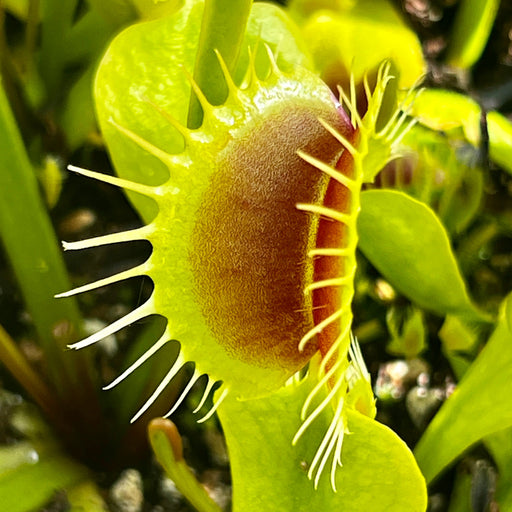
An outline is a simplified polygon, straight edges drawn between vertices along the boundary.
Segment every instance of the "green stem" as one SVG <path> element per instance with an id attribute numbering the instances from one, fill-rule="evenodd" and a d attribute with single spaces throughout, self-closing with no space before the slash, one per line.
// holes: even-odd
<path id="1" fill-rule="evenodd" d="M 194 79 L 207 98 L 212 104 L 219 105 L 227 98 L 227 87 L 216 55 L 214 50 L 218 50 L 227 65 L 228 69 L 232 72 L 236 64 L 239 54 L 251 8 L 252 0 L 206 0 L 205 5 L 194 72 Z M 192 91 L 189 106 L 188 127 L 195 128 L 201 125 L 202 119 L 202 110 L 195 94 Z"/>

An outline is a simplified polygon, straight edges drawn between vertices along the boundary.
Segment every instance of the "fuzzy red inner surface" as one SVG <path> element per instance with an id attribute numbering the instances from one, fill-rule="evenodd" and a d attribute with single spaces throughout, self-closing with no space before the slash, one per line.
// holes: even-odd
<path id="1" fill-rule="evenodd" d="M 313 291 L 313 317 L 315 325 L 319 324 L 341 308 L 344 288 L 340 286 L 332 286 L 317 289 Z M 344 248 L 348 242 L 348 228 L 345 224 L 323 217 L 319 221 L 316 243 L 317 248 Z M 345 257 L 333 256 L 320 256 L 315 259 L 313 280 L 315 282 L 344 276 L 346 270 Z M 324 199 L 323 206 L 345 213 L 349 213 L 351 205 L 351 193 L 348 188 L 344 186 L 334 179 L 330 179 Z M 331 323 L 317 335 L 318 348 L 323 358 L 341 333 L 341 324 L 339 320 Z M 353 178 L 354 174 L 353 157 L 346 149 L 340 157 L 335 168 L 347 176 Z M 336 360 L 336 353 L 327 363 L 327 371 Z M 357 135 L 357 131 L 355 129 L 348 140 L 353 143 Z"/>

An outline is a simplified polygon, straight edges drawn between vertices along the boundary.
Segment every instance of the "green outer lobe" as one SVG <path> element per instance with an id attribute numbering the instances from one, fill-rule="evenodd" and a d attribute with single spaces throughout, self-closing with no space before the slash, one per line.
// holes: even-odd
<path id="1" fill-rule="evenodd" d="M 333 165 L 342 149 L 340 143 L 317 121 L 319 116 L 343 133 L 347 131 L 333 104 L 298 101 L 291 96 L 273 107 L 263 107 L 261 118 L 242 126 L 219 157 L 219 172 L 214 176 L 203 198 L 193 236 L 190 256 L 197 286 L 196 296 L 208 324 L 227 351 L 235 357 L 263 367 L 281 366 L 292 373 L 304 366 L 316 349 L 314 342 L 301 354 L 297 349 L 298 342 L 313 326 L 311 296 L 304 294 L 304 289 L 312 281 L 312 261 L 305 257 L 314 246 L 318 222 L 316 217 L 297 210 L 296 203 L 321 203 L 326 186 L 326 176 L 295 154 L 298 149 Z"/>
<path id="2" fill-rule="evenodd" d="M 466 373 L 454 393 L 442 407 L 428 427 L 415 450 L 415 454 L 427 482 L 431 481 L 450 463 L 472 444 L 487 436 L 512 425 L 512 402 L 510 398 L 512 391 L 512 334 L 505 316 L 506 311 L 512 299 L 510 294 L 503 303 L 499 321 L 493 334 L 482 351 Z"/>
<path id="3" fill-rule="evenodd" d="M 343 147 L 315 119 L 320 115 L 343 132 L 343 128 L 328 88 L 314 75 L 298 68 L 292 78 L 274 74 L 264 82 L 255 82 L 247 91 L 234 90 L 224 106 L 207 110 L 202 128 L 192 133 L 185 153 L 176 156 L 177 164 L 170 168 L 171 178 L 163 187 L 163 198 L 159 201 L 160 211 L 149 239 L 153 246 L 150 275 L 155 284 L 155 311 L 168 318 L 170 335 L 181 342 L 184 359 L 195 362 L 197 370 L 221 381 L 240 398 L 260 396 L 280 387 L 292 374 L 303 366 L 311 354 L 298 355 L 298 344 L 306 328 L 303 321 L 299 331 L 288 332 L 297 304 L 301 310 L 310 308 L 309 300 L 303 293 L 301 283 L 309 284 L 307 275 L 294 284 L 293 290 L 280 288 L 283 282 L 290 284 L 289 277 L 279 276 L 281 282 L 269 279 L 281 257 L 286 270 L 292 265 L 304 265 L 308 255 L 302 250 L 315 241 L 314 223 L 307 213 L 296 210 L 295 205 L 300 199 L 317 200 L 326 179 L 320 171 L 301 162 L 295 152 L 300 148 L 323 152 L 327 143 L 333 162 Z M 241 222 L 228 199 L 249 182 L 254 187 L 247 198 L 240 200 L 240 208 L 258 192 L 269 208 L 270 197 L 281 196 L 283 211 L 269 211 L 259 227 L 266 246 L 268 264 L 251 289 L 247 288 L 254 276 L 239 280 L 237 285 L 229 283 L 220 269 L 227 263 L 232 274 L 237 274 L 237 258 L 241 255 L 245 272 L 255 256 L 237 240 L 241 230 L 246 229 L 245 237 L 255 236 L 247 222 Z M 285 215 L 291 215 L 293 229 L 300 225 L 305 238 L 293 240 L 300 247 L 283 245 L 275 230 Z M 248 321 L 255 322 L 262 315 L 269 315 L 272 305 L 285 304 L 288 309 L 273 312 L 272 325 L 263 327 L 265 320 L 260 318 L 259 329 L 272 333 L 272 339 L 243 323 Z M 256 154 L 251 155 L 253 140 L 264 141 L 278 109 L 286 114 L 273 128 L 272 146 L 256 148 Z M 242 291 L 238 313 L 243 314 L 242 320 L 235 320 L 226 301 L 236 286 Z M 311 128 L 317 126 L 312 135 L 298 130 L 294 133 L 286 133 L 286 124 L 291 118 L 297 130 L 297 111 Z M 253 167 L 247 176 L 234 176 L 242 170 L 233 167 L 234 154 L 240 160 L 243 156 Z M 292 192 L 290 187 L 298 185 L 310 171 L 308 182 L 314 184 L 310 191 L 302 185 L 301 196 Z M 223 259 L 231 244 L 240 253 L 234 260 Z M 264 157 L 279 155 L 278 165 L 271 169 Z M 213 236 L 229 226 L 231 241 Z M 245 331 L 239 334 L 238 347 L 232 337 L 234 324 Z M 204 294 L 207 278 L 214 280 L 214 287 Z M 290 311 L 288 293 L 295 293 L 294 305 Z M 251 215 L 261 216 L 261 210 L 253 206 Z M 228 319 L 218 320 L 218 307 Z M 219 182 L 226 181 L 227 191 L 219 188 Z M 284 146 L 285 134 L 291 140 Z M 294 259 L 300 251 L 300 260 Z"/>
<path id="4" fill-rule="evenodd" d="M 403 441 L 387 427 L 352 410 L 347 410 L 348 426 L 351 434 L 344 437 L 342 455 L 343 467 L 338 469 L 336 477 L 338 493 L 333 492 L 327 475 L 322 476 L 317 490 L 307 478 L 307 468 L 330 423 L 332 412 L 330 408 L 325 408 L 295 447 L 290 443 L 300 422 L 300 410 L 315 381 L 312 377 L 298 384 L 294 383 L 267 397 L 242 403 L 229 398 L 218 408 L 219 415 L 227 441 L 233 478 L 233 512 L 273 511 L 280 512 L 342 511 L 347 512 L 425 512 L 427 503 L 426 485 L 412 454 Z M 325 470 L 330 469 L 330 460 Z"/>
<path id="5" fill-rule="evenodd" d="M 463 314 L 474 320 L 484 320 L 484 317 L 471 302 L 451 248 L 446 231 L 433 211 L 426 205 L 401 192 L 386 190 L 370 190 L 362 193 L 361 200 L 362 207 L 358 223 L 361 250 L 377 269 L 402 293 L 422 307 L 442 315 L 449 314 Z"/>

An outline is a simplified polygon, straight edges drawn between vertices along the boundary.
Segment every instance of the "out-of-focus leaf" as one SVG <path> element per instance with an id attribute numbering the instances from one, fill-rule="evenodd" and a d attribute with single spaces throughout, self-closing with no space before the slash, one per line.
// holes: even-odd
<path id="1" fill-rule="evenodd" d="M 0 474 L 0 502 L 5 510 L 11 512 L 29 512 L 39 508 L 52 497 L 55 491 L 71 486 L 88 477 L 87 470 L 64 455 L 55 453 L 42 456 L 32 464 L 24 464 Z M 4 456 L 0 449 L 0 457 Z"/>
<path id="2" fill-rule="evenodd" d="M 489 155 L 492 160 L 501 166 L 510 173 L 512 173 L 512 124 L 509 120 L 499 113 L 495 111 L 492 111 L 487 114 L 487 127 L 489 138 Z"/>
<path id="3" fill-rule="evenodd" d="M 512 394 L 512 335 L 505 317 L 505 312 L 512 297 L 510 294 L 502 306 L 499 320 L 495 330 L 483 350 L 464 376 L 457 389 L 439 411 L 423 435 L 415 450 L 416 457 L 424 475 L 428 482 L 432 481 L 440 472 L 470 446 L 483 438 L 512 425 L 512 402 L 509 398 Z"/>
<path id="4" fill-rule="evenodd" d="M 481 108 L 476 102 L 467 96 L 451 91 L 439 89 L 424 89 L 416 99 L 412 108 L 412 114 L 418 119 L 420 123 L 434 130 L 445 131 L 451 135 L 455 134 L 462 129 L 463 136 L 469 143 L 478 148 L 481 142 Z M 502 115 L 495 111 L 487 112 L 487 128 L 489 140 L 489 155 L 491 160 L 503 167 L 507 172 L 512 173 L 512 123 Z"/>
<path id="5" fill-rule="evenodd" d="M 351 434 L 344 437 L 342 456 L 343 467 L 339 469 L 336 478 L 338 492 L 334 493 L 331 488 L 328 475 L 321 477 L 317 491 L 307 477 L 307 468 L 330 423 L 331 410 L 326 408 L 294 448 L 290 443 L 300 424 L 300 409 L 313 383 L 306 379 L 299 384 L 295 383 L 267 397 L 255 400 L 243 401 L 229 398 L 218 408 L 229 450 L 234 483 L 233 512 L 256 511 L 288 512 L 333 511 L 364 511 L 423 512 L 426 508 L 426 492 L 424 483 L 408 448 L 389 428 L 357 412 L 348 411 L 348 424 Z"/>
<path id="6" fill-rule="evenodd" d="M 94 483 L 90 480 L 86 480 L 81 482 L 78 484 L 67 489 L 66 494 L 71 507 L 70 512 L 104 512 L 108 510 L 106 504 L 101 495 L 100 491 Z"/>
<path id="7" fill-rule="evenodd" d="M 484 443 L 492 456 L 499 472 L 496 491 L 496 499 L 502 511 L 512 510 L 512 428 L 506 428 L 486 437 Z M 512 301 L 507 301 L 507 305 L 511 305 Z M 509 326 L 509 330 L 512 331 Z"/>
<path id="8" fill-rule="evenodd" d="M 311 2 L 306 7 L 302 1 L 291 2 L 289 7 L 291 14 L 296 16 L 303 31 L 304 37 L 313 55 L 315 63 L 323 78 L 329 85 L 345 84 L 351 73 L 354 77 L 357 84 L 361 81 L 365 73 L 376 69 L 383 60 L 390 59 L 393 63 L 399 78 L 398 88 L 408 88 L 415 84 L 426 70 L 420 43 L 413 31 L 408 28 L 399 15 L 387 0 L 359 0 L 355 2 Z M 306 11 L 310 16 L 304 18 Z"/>
<path id="9" fill-rule="evenodd" d="M 390 308 L 387 317 L 387 323 L 391 336 L 391 340 L 387 347 L 387 351 L 392 354 L 405 357 L 408 359 L 416 358 L 425 348 L 425 341 L 426 335 L 423 314 L 421 310 L 416 308 L 412 308 L 405 311 L 403 318 L 397 318 L 400 314 L 399 310 L 394 308 Z"/>
<path id="10" fill-rule="evenodd" d="M 370 261 L 394 287 L 420 306 L 443 315 L 450 314 L 462 314 L 476 320 L 484 318 L 471 302 L 451 248 L 447 233 L 433 211 L 426 205 L 401 192 L 386 190 L 369 190 L 361 194 L 361 211 L 358 223 L 361 250 Z"/>
<path id="11" fill-rule="evenodd" d="M 419 120 L 420 123 L 434 130 L 448 132 L 462 129 L 464 136 L 468 142 L 476 146 L 479 144 L 481 136 L 480 131 L 480 122 L 481 110 L 478 104 L 473 100 L 467 96 L 451 91 L 439 89 L 423 89 L 415 100 L 412 106 L 412 115 Z"/>
<path id="12" fill-rule="evenodd" d="M 466 0 L 460 3 L 450 38 L 447 53 L 446 62 L 452 66 L 463 69 L 467 69 L 473 66 L 480 57 L 487 43 L 500 4 L 500 0 Z"/>

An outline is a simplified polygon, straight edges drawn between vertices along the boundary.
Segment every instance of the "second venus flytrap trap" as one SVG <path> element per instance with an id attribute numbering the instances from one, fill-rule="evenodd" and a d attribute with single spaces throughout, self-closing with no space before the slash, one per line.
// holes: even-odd
<path id="1" fill-rule="evenodd" d="M 117 132 L 166 166 L 170 178 L 162 185 L 150 186 L 70 166 L 70 170 L 151 198 L 158 204 L 158 215 L 142 228 L 63 245 L 67 251 L 135 240 L 148 240 L 154 248 L 149 259 L 138 267 L 58 295 L 62 298 L 143 274 L 153 279 L 154 292 L 144 304 L 99 332 L 71 346 L 74 350 L 86 347 L 147 316 L 157 314 L 167 318 L 166 330 L 153 346 L 106 387 L 110 389 L 134 371 L 172 339 L 180 342 L 180 352 L 161 383 L 132 420 L 138 419 L 186 364 L 194 368 L 189 381 L 167 415 L 173 414 L 202 375 L 207 375 L 207 385 L 195 411 L 201 409 L 216 383 L 220 382 L 212 408 L 201 420 L 208 419 L 227 396 L 244 401 L 266 396 L 282 388 L 308 366 L 308 377 L 315 381 L 302 409 L 293 443 L 307 442 L 308 429 L 325 409 L 332 411 L 330 423 L 307 470 L 316 487 L 326 470 L 335 491 L 337 468 L 343 464 L 343 438 L 348 432 L 347 411 L 357 411 L 373 419 L 376 413 L 371 384 L 358 343 L 351 333 L 357 241 L 356 221 L 360 208 L 360 190 L 388 161 L 397 156 L 397 146 L 411 125 L 406 107 L 397 106 L 389 115 L 381 112 L 387 87 L 393 80 L 388 62 L 382 63 L 371 87 L 366 77 L 362 88 L 367 105 L 364 116 L 359 115 L 355 85 L 335 99 L 327 86 L 312 72 L 297 66 L 290 75 L 279 68 L 271 50 L 265 46 L 268 71 L 263 78 L 257 73 L 255 51 L 251 51 L 244 79 L 237 86 L 221 55 L 217 55 L 229 93 L 222 105 L 212 105 L 191 77 L 187 78 L 202 107 L 204 117 L 200 128 L 190 129 L 158 103 L 140 94 L 139 101 L 159 116 L 181 137 L 182 152 L 169 152 L 145 139 L 112 116 L 108 122 Z"/>

